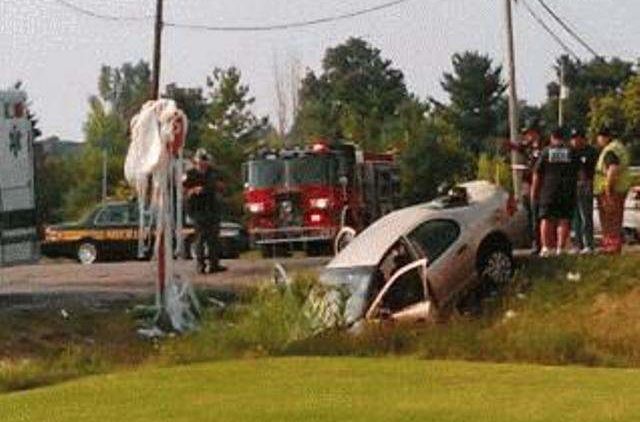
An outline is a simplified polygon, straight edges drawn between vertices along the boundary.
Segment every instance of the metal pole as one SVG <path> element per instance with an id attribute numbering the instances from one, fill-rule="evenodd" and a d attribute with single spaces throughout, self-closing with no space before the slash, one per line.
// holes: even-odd
<path id="1" fill-rule="evenodd" d="M 106 201 L 107 197 L 107 163 L 108 159 L 107 155 L 107 151 L 106 147 L 103 147 L 102 156 L 102 202 Z"/>
<path id="2" fill-rule="evenodd" d="M 564 109 L 563 105 L 564 95 L 564 77 L 565 79 L 564 70 L 564 63 L 560 63 L 560 86 L 558 102 L 558 126 L 561 127 L 564 125 Z"/>
<path id="3" fill-rule="evenodd" d="M 161 66 L 161 52 L 163 21 L 163 0 L 157 0 L 156 5 L 156 16 L 154 32 L 154 44 L 152 77 L 151 96 L 152 99 L 158 99 L 159 97 L 160 76 Z"/>
<path id="4" fill-rule="evenodd" d="M 506 35 L 507 41 L 508 82 L 509 115 L 510 143 L 512 145 L 511 154 L 513 182 L 513 188 L 516 199 L 520 200 L 522 195 L 522 173 L 525 160 L 519 148 L 520 142 L 518 135 L 518 129 L 519 125 L 518 118 L 518 106 L 516 84 L 515 59 L 514 37 L 511 0 L 505 0 Z"/>

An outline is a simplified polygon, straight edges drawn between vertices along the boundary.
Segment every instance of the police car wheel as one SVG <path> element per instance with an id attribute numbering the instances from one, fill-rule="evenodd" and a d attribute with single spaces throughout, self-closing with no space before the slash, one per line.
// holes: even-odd
<path id="1" fill-rule="evenodd" d="M 95 263 L 97 260 L 98 255 L 98 251 L 96 246 L 93 242 L 87 241 L 83 241 L 78 247 L 77 254 L 77 258 L 80 263 L 84 265 L 89 265 Z"/>

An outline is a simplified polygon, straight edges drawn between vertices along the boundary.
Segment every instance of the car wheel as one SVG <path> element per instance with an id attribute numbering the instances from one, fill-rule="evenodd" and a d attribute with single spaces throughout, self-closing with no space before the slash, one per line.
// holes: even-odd
<path id="1" fill-rule="evenodd" d="M 94 242 L 88 241 L 82 241 L 79 245 L 77 251 L 77 258 L 80 263 L 84 265 L 88 265 L 92 264 L 96 262 L 98 258 L 98 249 Z"/>
<path id="2" fill-rule="evenodd" d="M 638 242 L 640 240 L 638 234 L 635 229 L 627 227 L 623 229 L 623 233 L 624 241 L 627 244 L 634 244 Z"/>
<path id="3" fill-rule="evenodd" d="M 482 284 L 490 283 L 498 287 L 505 286 L 512 280 L 514 272 L 514 264 L 513 257 L 508 247 L 496 247 L 494 246 L 482 254 L 479 267 L 479 274 Z"/>

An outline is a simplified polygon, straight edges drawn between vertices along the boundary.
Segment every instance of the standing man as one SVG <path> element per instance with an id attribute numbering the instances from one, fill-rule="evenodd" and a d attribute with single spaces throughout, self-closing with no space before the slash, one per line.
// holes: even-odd
<path id="1" fill-rule="evenodd" d="M 538 203 L 541 222 L 541 239 L 542 247 L 540 253 L 541 258 L 550 256 L 555 246 L 557 255 L 562 254 L 567 245 L 570 235 L 570 222 L 573 216 L 576 198 L 577 180 L 577 171 L 572 151 L 565 143 L 561 129 L 557 129 L 552 132 L 549 146 L 544 149 L 534 167 L 531 199 L 532 203 Z"/>
<path id="2" fill-rule="evenodd" d="M 537 202 L 533 201 L 531 193 L 533 168 L 541 153 L 543 145 L 541 129 L 538 120 L 527 122 L 521 133 L 523 138 L 522 149 L 522 153 L 526 158 L 528 170 L 525 171 L 523 177 L 523 202 L 528 215 L 528 229 L 530 238 L 532 242 L 532 250 L 534 254 L 538 254 L 540 250 L 540 232 Z"/>
<path id="3" fill-rule="evenodd" d="M 613 134 L 607 126 L 598 131 L 597 143 L 602 149 L 596 167 L 594 186 L 594 193 L 597 197 L 603 236 L 602 245 L 605 253 L 616 254 L 621 253 L 623 243 L 622 228 L 625 198 L 630 187 L 630 178 L 629 171 L 630 159 L 628 151 L 620 141 L 613 138 Z"/>
<path id="4" fill-rule="evenodd" d="M 205 149 L 197 149 L 194 159 L 194 168 L 187 172 L 184 183 L 185 193 L 187 200 L 187 211 L 195 227 L 196 233 L 196 248 L 197 272 L 202 273 L 207 272 L 211 273 L 225 271 L 225 267 L 220 266 L 219 261 L 220 206 L 218 194 L 222 189 L 222 185 L 219 179 L 217 171 L 211 166 L 212 159 Z M 205 244 L 208 251 L 208 268 L 205 258 Z"/>
<path id="5" fill-rule="evenodd" d="M 587 142 L 584 132 L 579 129 L 573 128 L 571 135 L 571 146 L 573 149 L 577 165 L 577 201 L 573 221 L 573 229 L 575 234 L 576 246 L 582 254 L 591 254 L 595 249 L 593 226 L 593 202 L 594 198 L 593 189 L 593 183 L 598 156 L 597 150 Z"/>

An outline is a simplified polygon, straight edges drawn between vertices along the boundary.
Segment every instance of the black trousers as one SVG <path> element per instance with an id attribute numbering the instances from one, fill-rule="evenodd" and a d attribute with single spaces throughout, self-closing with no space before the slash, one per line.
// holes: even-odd
<path id="1" fill-rule="evenodd" d="M 219 267 L 219 241 L 220 223 L 215 221 L 209 220 L 205 222 L 195 222 L 196 238 L 196 256 L 198 267 L 203 268 L 206 264 L 206 259 L 208 259 L 211 270 Z"/>

